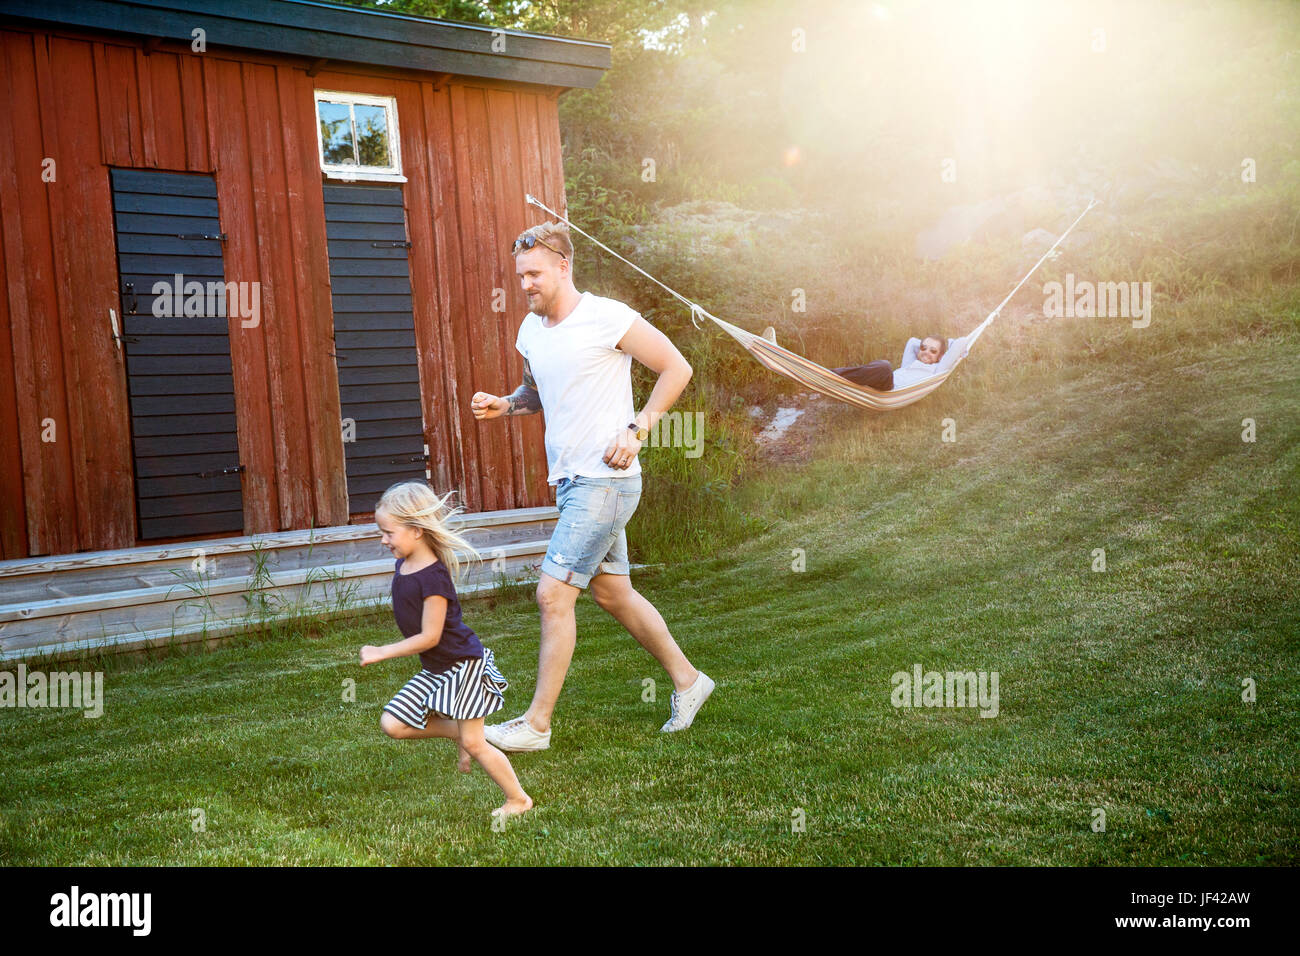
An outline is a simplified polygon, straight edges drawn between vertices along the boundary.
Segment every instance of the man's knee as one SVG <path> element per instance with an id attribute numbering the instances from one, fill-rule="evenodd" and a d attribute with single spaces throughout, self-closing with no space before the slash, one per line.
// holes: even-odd
<path id="1" fill-rule="evenodd" d="M 542 613 L 563 613 L 574 607 L 580 589 L 543 574 L 538 584 L 535 596 Z"/>
<path id="2" fill-rule="evenodd" d="M 634 593 L 628 576 L 605 573 L 593 577 L 590 588 L 592 596 L 598 606 L 605 610 L 610 611 L 620 606 Z"/>
<path id="3" fill-rule="evenodd" d="M 833 370 L 838 374 L 856 384 L 882 390 L 890 390 L 893 386 L 893 374 L 892 367 L 887 360 L 876 360 L 862 366 L 847 367 Z"/>

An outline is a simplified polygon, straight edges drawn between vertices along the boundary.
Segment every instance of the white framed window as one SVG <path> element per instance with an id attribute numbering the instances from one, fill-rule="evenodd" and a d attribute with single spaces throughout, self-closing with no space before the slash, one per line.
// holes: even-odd
<path id="1" fill-rule="evenodd" d="M 394 98 L 336 91 L 316 90 L 315 95 L 319 152 L 322 171 L 331 179 L 407 182 L 402 173 L 396 102 Z"/>

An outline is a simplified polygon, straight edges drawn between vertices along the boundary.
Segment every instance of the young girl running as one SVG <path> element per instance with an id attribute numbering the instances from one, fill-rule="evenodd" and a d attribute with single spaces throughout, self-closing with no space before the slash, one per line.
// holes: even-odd
<path id="1" fill-rule="evenodd" d="M 507 681 L 495 665 L 492 649 L 485 649 L 476 634 L 464 624 L 452 579 L 460 567 L 454 548 L 477 554 L 468 543 L 445 525 L 452 513 L 442 511 L 451 492 L 440 499 L 424 481 L 407 481 L 389 487 L 374 509 L 383 544 L 398 558 L 391 588 L 394 615 L 405 640 L 381 646 L 365 646 L 360 649 L 361 666 L 390 658 L 418 654 L 423 667 L 385 706 L 380 726 L 388 736 L 401 739 L 450 738 L 459 742 L 459 770 L 468 773 L 475 759 L 507 796 L 504 804 L 492 812 L 493 816 L 524 814 L 534 803 L 521 787 L 508 758 L 484 739 L 484 717 L 502 708 Z"/>

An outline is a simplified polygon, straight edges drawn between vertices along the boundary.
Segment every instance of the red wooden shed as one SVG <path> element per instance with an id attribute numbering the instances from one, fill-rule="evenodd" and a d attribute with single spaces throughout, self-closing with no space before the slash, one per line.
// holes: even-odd
<path id="1" fill-rule="evenodd" d="M 8 0 L 0 9 L 0 139 L 0 421 L 0 559 L 19 559 L 351 525 L 369 520 L 378 493 L 395 479 L 424 475 L 474 513 L 550 506 L 540 417 L 477 425 L 468 406 L 474 390 L 510 391 L 522 377 L 513 337 L 526 308 L 508 251 L 511 239 L 538 219 L 524 199 L 529 192 L 556 210 L 566 206 L 556 99 L 567 88 L 595 86 L 610 63 L 610 45 L 291 0 Z"/>
<path id="2" fill-rule="evenodd" d="M 473 511 L 538 505 L 549 501 L 538 418 L 479 429 L 468 410 L 472 391 L 517 385 L 521 365 L 511 343 L 525 307 L 507 250 L 510 240 L 532 222 L 525 192 L 558 209 L 565 204 L 556 99 L 566 87 L 594 85 L 610 62 L 608 45 L 285 0 L 135 3 L 41 0 L 5 4 L 0 44 L 6 87 L 0 95 L 0 134 L 12 148 L 0 152 L 0 431 L 3 558 L 65 553 L 225 531 L 252 533 L 341 524 L 371 511 L 378 482 L 347 481 L 345 438 L 412 456 L 410 443 L 384 442 L 382 423 L 410 419 L 400 400 L 377 403 L 378 420 L 342 414 L 356 385 L 393 383 L 403 362 L 418 369 L 418 434 L 435 487 L 460 490 Z M 149 286 L 174 275 L 241 284 L 261 316 L 229 315 L 228 328 L 157 317 Z M 320 127 L 336 119 L 356 130 L 378 131 L 389 175 L 367 173 L 366 132 L 340 135 L 327 173 Z M 205 395 L 230 394 L 230 403 L 182 401 L 194 375 L 214 376 Z M 352 322 L 344 333 L 335 319 L 339 312 L 392 314 L 391 322 Z M 399 335 L 404 310 L 415 340 Z"/>

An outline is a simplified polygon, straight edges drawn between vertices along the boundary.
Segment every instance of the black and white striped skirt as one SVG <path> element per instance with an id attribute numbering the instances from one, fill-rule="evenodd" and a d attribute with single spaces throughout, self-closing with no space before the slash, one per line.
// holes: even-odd
<path id="1" fill-rule="evenodd" d="M 496 666 L 492 649 L 484 648 L 484 658 L 471 658 L 459 660 L 447 670 L 435 673 L 423 667 L 385 706 L 384 710 L 410 726 L 424 730 L 430 715 L 453 719 L 471 719 L 485 717 L 504 707 L 503 693 L 509 684 Z"/>

